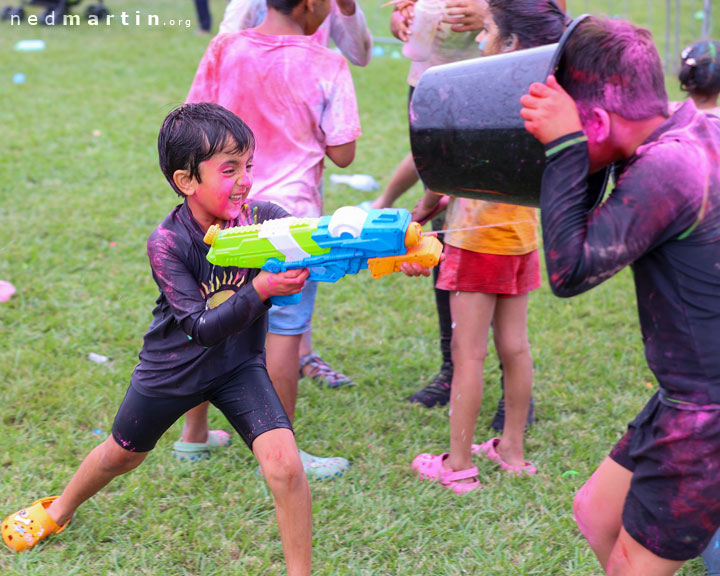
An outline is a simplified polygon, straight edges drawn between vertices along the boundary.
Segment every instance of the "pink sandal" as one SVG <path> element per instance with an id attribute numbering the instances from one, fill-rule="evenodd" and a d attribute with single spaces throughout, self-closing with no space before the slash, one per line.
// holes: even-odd
<path id="1" fill-rule="evenodd" d="M 500 437 L 495 437 L 479 445 L 473 444 L 471 448 L 472 453 L 479 453 L 495 463 L 499 464 L 501 469 L 512 473 L 518 476 L 527 475 L 533 475 L 537 474 L 537 469 L 532 463 L 526 460 L 524 466 L 517 466 L 511 465 L 504 461 L 497 451 L 497 446 L 500 441 Z"/>
<path id="2" fill-rule="evenodd" d="M 411 465 L 412 470 L 422 479 L 429 480 L 436 482 L 458 494 L 463 494 L 481 487 L 479 480 L 477 479 L 478 473 L 477 467 L 473 467 L 465 470 L 457 471 L 444 469 L 443 462 L 449 456 L 449 452 L 438 455 L 434 455 L 429 453 L 422 453 L 415 458 Z M 461 482 L 462 480 L 473 479 L 474 477 L 474 481 L 468 482 Z"/>

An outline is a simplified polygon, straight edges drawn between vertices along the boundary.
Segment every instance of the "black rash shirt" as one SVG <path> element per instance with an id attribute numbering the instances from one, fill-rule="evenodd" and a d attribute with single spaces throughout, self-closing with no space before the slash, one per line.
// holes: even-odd
<path id="1" fill-rule="evenodd" d="M 629 265 L 633 271 L 641 330 L 648 364 L 658 380 L 663 401 L 679 407 L 705 406 L 711 409 L 720 408 L 720 119 L 698 112 L 689 99 L 676 113 L 658 127 L 619 169 L 615 188 L 604 203 L 589 213 L 592 201 L 587 192 L 589 161 L 587 143 L 582 133 L 571 134 L 547 145 L 548 164 L 542 180 L 541 209 L 545 256 L 552 291 L 558 296 L 569 297 L 594 287 Z"/>
<path id="2" fill-rule="evenodd" d="M 153 313 L 153 319 L 145 336 L 139 362 L 132 375 L 132 385 L 143 394 L 154 397 L 187 395 L 202 392 L 212 386 L 212 381 L 248 361 L 265 362 L 264 352 L 269 304 L 261 301 L 251 283 L 260 270 L 213 266 L 205 259 L 210 247 L 203 241 L 204 233 L 185 202 L 174 209 L 150 235 L 147 246 L 152 273 L 160 291 Z M 242 214 L 227 226 L 247 225 L 288 216 L 287 212 L 275 204 L 263 202 L 248 202 Z"/>

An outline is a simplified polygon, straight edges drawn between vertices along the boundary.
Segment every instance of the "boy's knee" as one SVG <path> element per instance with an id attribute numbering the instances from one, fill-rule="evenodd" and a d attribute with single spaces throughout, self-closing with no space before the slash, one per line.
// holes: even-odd
<path id="1" fill-rule="evenodd" d="M 262 463 L 262 471 L 269 485 L 288 488 L 292 488 L 305 481 L 305 472 L 301 461 L 298 455 L 289 455 L 272 459 Z"/>
<path id="2" fill-rule="evenodd" d="M 100 447 L 101 451 L 100 465 L 107 471 L 122 474 L 130 471 L 138 466 L 145 458 L 147 453 L 132 452 L 125 449 L 118 445 L 114 438 L 110 437 Z"/>

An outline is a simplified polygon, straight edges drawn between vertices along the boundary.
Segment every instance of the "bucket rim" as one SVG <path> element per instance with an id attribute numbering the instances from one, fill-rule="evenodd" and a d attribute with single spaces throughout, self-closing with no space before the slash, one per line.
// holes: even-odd
<path id="1" fill-rule="evenodd" d="M 547 75 L 554 74 L 556 71 L 566 47 L 566 45 L 579 24 L 584 20 L 591 16 L 589 13 L 584 13 L 572 20 L 570 24 L 564 32 L 559 41 L 551 59 Z"/>

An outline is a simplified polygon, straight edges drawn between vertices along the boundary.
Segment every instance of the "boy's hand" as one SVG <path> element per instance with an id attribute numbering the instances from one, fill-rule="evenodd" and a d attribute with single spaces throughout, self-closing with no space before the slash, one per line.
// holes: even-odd
<path id="1" fill-rule="evenodd" d="M 544 145 L 568 134 L 583 130 L 575 101 L 558 83 L 554 75 L 549 75 L 545 83 L 532 83 L 529 89 L 529 93 L 522 96 L 520 100 L 522 106 L 521 115 L 525 120 L 525 127 L 527 131 L 540 141 Z"/>
<path id="2" fill-rule="evenodd" d="M 441 22 L 451 24 L 451 30 L 458 33 L 470 31 L 480 31 L 483 27 L 483 18 L 484 14 L 482 0 L 446 0 L 444 15 Z"/>
<path id="3" fill-rule="evenodd" d="M 253 286 L 261 300 L 265 301 L 273 296 L 284 296 L 298 293 L 302 291 L 305 281 L 309 275 L 309 269 L 295 269 L 275 274 L 262 270 L 259 273 L 252 281 Z"/>

